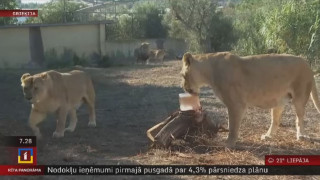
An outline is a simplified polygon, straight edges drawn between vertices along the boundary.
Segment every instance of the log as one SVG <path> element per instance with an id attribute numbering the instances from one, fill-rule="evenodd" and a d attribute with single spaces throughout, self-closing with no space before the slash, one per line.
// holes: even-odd
<path id="1" fill-rule="evenodd" d="M 180 111 L 178 115 L 175 117 L 163 127 L 155 137 L 155 143 L 160 145 L 164 147 L 168 147 L 168 146 L 171 142 L 173 140 L 187 133 L 188 129 L 193 122 L 194 116 L 194 112 L 192 111 Z"/>
<path id="2" fill-rule="evenodd" d="M 176 111 L 173 113 L 163 121 L 149 129 L 147 132 L 147 137 L 153 142 L 155 142 L 154 136 L 156 136 L 153 134 L 157 134 L 166 124 L 174 119 L 179 113 L 179 111 Z"/>
<path id="3" fill-rule="evenodd" d="M 212 136 L 213 135 L 221 131 L 229 131 L 222 126 L 218 122 L 218 124 L 213 123 L 209 117 L 208 117 L 206 112 L 202 110 L 199 112 L 192 110 L 189 111 L 176 111 L 160 123 L 154 126 L 147 131 L 147 135 L 150 140 L 157 146 L 165 147 L 165 148 L 169 146 L 174 139 L 177 139 L 189 133 L 192 133 L 200 131 L 201 132 Z"/>

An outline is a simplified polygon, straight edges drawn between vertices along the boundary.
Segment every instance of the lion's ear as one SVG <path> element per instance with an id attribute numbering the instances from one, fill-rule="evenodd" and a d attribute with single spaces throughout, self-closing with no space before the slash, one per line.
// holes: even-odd
<path id="1" fill-rule="evenodd" d="M 23 82 L 26 78 L 32 76 L 28 73 L 26 73 L 22 75 L 21 78 L 21 82 Z"/>
<path id="2" fill-rule="evenodd" d="M 190 55 L 192 54 L 188 52 L 184 54 L 182 60 L 185 66 L 188 67 L 191 63 L 191 62 L 193 59 L 192 55 Z"/>

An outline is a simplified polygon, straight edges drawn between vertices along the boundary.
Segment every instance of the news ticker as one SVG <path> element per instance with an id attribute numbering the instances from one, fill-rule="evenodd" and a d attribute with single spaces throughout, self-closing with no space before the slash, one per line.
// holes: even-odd
<path id="1" fill-rule="evenodd" d="M 5 165 L 0 165 L 0 175 L 320 175 L 320 155 L 265 155 L 265 166 L 261 165 L 239 166 L 231 165 L 227 166 L 213 165 L 194 165 L 188 166 L 184 165 L 164 166 L 152 165 L 154 166 L 144 165 L 117 165 L 113 166 L 87 165 L 56 165 L 52 166 L 44 165 L 37 165 L 37 157 L 36 136 L 1 136 L 0 138 L 1 146 L 5 147 L 6 151 L 3 151 L 1 155 L 9 157 L 8 163 Z"/>
<path id="2" fill-rule="evenodd" d="M 278 166 L 246 165 L 237 166 L 233 165 L 228 166 L 224 165 L 223 166 L 191 165 L 50 165 L 38 165 L 34 166 L 26 165 L 2 165 L 0 168 L 0 175 L 320 175 L 320 166 Z"/>
<path id="3" fill-rule="evenodd" d="M 38 17 L 38 10 L 25 10 L 16 9 L 12 10 L 0 10 L 0 17 Z"/>

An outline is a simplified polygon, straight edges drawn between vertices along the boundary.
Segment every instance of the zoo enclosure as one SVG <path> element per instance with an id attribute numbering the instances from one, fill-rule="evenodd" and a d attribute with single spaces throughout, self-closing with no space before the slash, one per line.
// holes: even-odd
<path id="1" fill-rule="evenodd" d="M 67 48 L 73 52 L 78 56 L 88 58 L 94 54 L 102 56 L 108 55 L 111 60 L 120 61 L 133 61 L 134 49 L 138 47 L 141 42 L 149 42 L 152 48 L 157 48 L 156 43 L 158 39 L 144 39 L 120 41 L 115 41 L 107 40 L 106 35 L 106 24 L 112 23 L 109 21 L 98 21 L 100 22 L 82 23 L 77 23 L 69 24 L 65 23 L 61 24 L 34 24 L 15 26 L 6 26 L 0 27 L 0 68 L 24 68 L 32 66 L 42 61 L 45 53 L 53 50 L 57 52 L 57 54 L 62 54 Z M 186 51 L 187 47 L 186 43 L 182 40 L 168 39 L 163 39 L 164 43 L 164 47 L 163 48 L 172 53 L 178 55 Z"/>

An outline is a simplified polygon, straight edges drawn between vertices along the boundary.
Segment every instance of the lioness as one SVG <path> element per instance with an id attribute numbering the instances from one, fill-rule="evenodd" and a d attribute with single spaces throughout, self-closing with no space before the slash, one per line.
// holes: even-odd
<path id="1" fill-rule="evenodd" d="M 149 53 L 149 58 L 147 60 L 147 64 L 149 64 L 151 62 L 159 63 L 163 63 L 164 59 L 166 53 L 165 50 L 161 49 L 157 49 L 159 50 L 151 50 Z"/>
<path id="2" fill-rule="evenodd" d="M 74 132 L 77 122 L 77 116 L 76 111 L 84 101 L 89 107 L 89 121 L 88 126 L 96 127 L 95 112 L 95 91 L 90 77 L 84 72 L 77 70 L 72 71 L 68 73 L 61 73 L 52 70 L 34 75 L 33 76 L 28 73 L 22 74 L 21 80 L 24 97 L 32 103 L 32 107 L 29 119 L 29 124 L 37 138 L 41 138 L 41 134 L 37 125 L 44 120 L 48 113 L 56 113 L 58 117 L 56 129 L 52 137 L 63 137 L 65 131 Z M 71 118 L 69 126 L 65 129 L 66 118 L 69 113 Z"/>
<path id="3" fill-rule="evenodd" d="M 320 106 L 315 82 L 312 71 L 304 59 L 293 55 L 279 54 L 259 55 L 242 57 L 226 52 L 219 53 L 194 55 L 188 53 L 184 54 L 182 61 L 183 63 L 181 73 L 183 77 L 182 85 L 185 91 L 191 93 L 198 94 L 201 86 L 209 85 L 221 101 L 227 106 L 229 118 L 229 133 L 226 146 L 233 147 L 238 137 L 240 124 L 244 113 L 248 106 L 255 106 L 263 108 L 271 108 L 271 112 L 272 118 L 271 125 L 267 133 L 261 137 L 262 139 L 271 138 L 277 130 L 280 122 L 281 115 L 284 109 L 284 104 L 291 99 L 295 108 L 297 117 L 296 123 L 297 135 L 297 140 L 305 138 L 304 123 L 303 119 L 305 111 L 305 106 L 309 98 L 310 92 L 314 104 L 320 113 Z"/>

